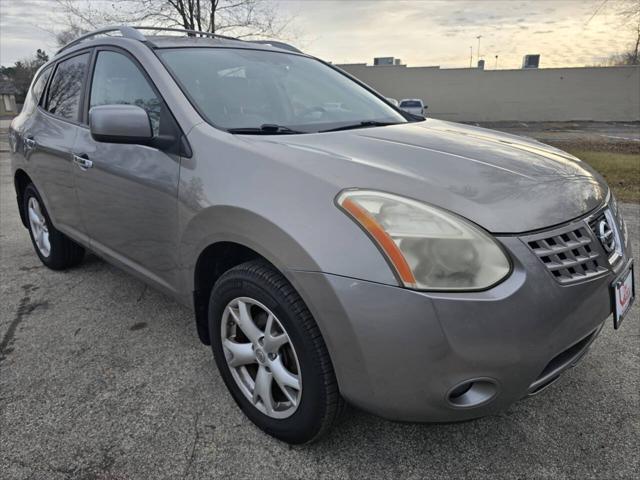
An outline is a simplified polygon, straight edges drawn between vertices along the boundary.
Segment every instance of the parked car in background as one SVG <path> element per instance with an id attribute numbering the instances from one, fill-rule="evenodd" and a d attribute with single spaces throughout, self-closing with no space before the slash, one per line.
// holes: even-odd
<path id="1" fill-rule="evenodd" d="M 399 103 L 397 99 L 389 97 L 386 97 L 386 100 L 390 102 L 393 105 L 397 107 L 399 106 Z"/>
<path id="2" fill-rule="evenodd" d="M 617 329 L 633 300 L 633 261 L 624 220 L 604 179 L 579 158 L 536 141 L 465 125 L 414 116 L 392 107 L 380 94 L 336 68 L 284 44 L 272 45 L 191 32 L 183 36 L 142 35 L 143 27 L 121 27 L 89 33 L 65 47 L 35 75 L 22 112 L 11 123 L 12 172 L 21 219 L 43 264 L 56 271 L 77 266 L 88 249 L 192 308 L 200 340 L 211 347 L 221 377 L 244 414 L 264 431 L 289 443 L 311 442 L 329 430 L 347 402 L 392 420 L 442 422 L 467 420 L 496 412 L 549 386 L 581 359 L 609 317 Z M 403 100 L 400 107 L 419 114 L 424 106 L 420 100 Z M 572 388 L 588 394 L 589 384 Z"/>
<path id="3" fill-rule="evenodd" d="M 426 107 L 421 99 L 402 99 L 400 102 L 399 107 L 403 110 L 409 113 L 416 115 L 424 115 L 425 111 L 427 107 Z"/>

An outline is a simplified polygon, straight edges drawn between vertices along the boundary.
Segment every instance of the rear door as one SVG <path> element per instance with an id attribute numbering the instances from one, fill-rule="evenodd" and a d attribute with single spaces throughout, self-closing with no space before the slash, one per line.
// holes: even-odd
<path id="1" fill-rule="evenodd" d="M 76 189 L 91 246 L 95 250 L 170 291 L 174 291 L 177 260 L 177 196 L 180 161 L 177 144 L 165 150 L 139 145 L 104 143 L 94 141 L 88 129 L 78 133 L 74 154 L 89 161 L 90 168 L 76 168 Z M 135 59 L 123 50 L 104 47 L 97 50 L 90 82 L 86 115 L 93 106 L 124 104 L 138 105 L 148 112 L 155 135 L 175 135 L 176 140 L 180 138 L 178 126 L 164 102 L 142 68 Z"/>
<path id="2" fill-rule="evenodd" d="M 58 62 L 53 73 L 41 105 L 35 109 L 32 119 L 22 133 L 30 173 L 45 202 L 49 214 L 56 228 L 76 238 L 83 238 L 83 228 L 75 194 L 72 161 L 73 157 L 72 152 L 79 131 L 85 129 L 81 122 L 84 92 L 91 52 L 83 51 Z"/>

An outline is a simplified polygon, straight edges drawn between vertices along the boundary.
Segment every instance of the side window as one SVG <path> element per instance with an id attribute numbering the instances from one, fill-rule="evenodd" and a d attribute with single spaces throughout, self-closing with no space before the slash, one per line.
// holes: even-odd
<path id="1" fill-rule="evenodd" d="M 81 95 L 90 56 L 88 52 L 60 62 L 57 67 L 48 90 L 47 99 L 46 110 L 55 115 L 65 119 L 77 121 L 79 112 Z"/>
<path id="2" fill-rule="evenodd" d="M 44 69 L 32 86 L 31 93 L 32 99 L 34 103 L 38 104 L 40 100 L 45 87 L 50 75 L 52 71 L 52 67 L 51 66 Z"/>
<path id="3" fill-rule="evenodd" d="M 90 100 L 90 108 L 95 106 L 104 105 L 123 104 L 136 105 L 146 110 L 150 117 L 154 135 L 159 135 L 163 109 L 163 104 L 145 77 L 135 64 L 125 55 L 110 51 L 100 51 L 97 58 L 92 82 Z"/>
<path id="4" fill-rule="evenodd" d="M 39 103 L 41 98 L 48 79 L 51 74 L 52 70 L 52 66 L 49 66 L 41 72 L 39 76 L 35 80 L 32 85 L 28 95 L 26 96 L 25 103 L 23 107 L 23 111 L 31 113 Z"/>

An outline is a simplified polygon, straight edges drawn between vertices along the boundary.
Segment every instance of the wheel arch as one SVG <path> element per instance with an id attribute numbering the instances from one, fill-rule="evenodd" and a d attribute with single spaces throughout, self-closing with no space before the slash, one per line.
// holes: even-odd
<path id="1" fill-rule="evenodd" d="M 225 272 L 234 267 L 248 261 L 260 259 L 267 261 L 264 257 L 255 251 L 239 243 L 227 241 L 220 241 L 207 246 L 201 253 L 196 262 L 193 281 L 193 302 L 198 335 L 201 342 L 207 345 L 211 345 L 208 323 L 208 313 L 210 292 L 216 282 Z"/>
<path id="2" fill-rule="evenodd" d="M 218 278 L 229 269 L 247 261 L 259 259 L 264 260 L 285 276 L 297 290 L 290 273 L 291 269 L 318 271 L 319 267 L 308 252 L 290 235 L 269 220 L 248 210 L 237 207 L 225 206 L 217 206 L 206 209 L 191 219 L 183 234 L 181 242 L 181 262 L 185 269 L 184 283 L 187 287 L 186 295 L 192 295 L 199 338 L 204 344 L 210 344 L 207 315 L 210 291 Z M 299 292 L 306 302 L 304 294 Z"/>
<path id="3" fill-rule="evenodd" d="M 33 183 L 31 177 L 22 169 L 16 169 L 14 176 L 14 183 L 19 213 L 22 223 L 26 228 L 28 227 L 26 213 L 24 210 L 23 199 L 24 194 L 25 190 L 28 185 Z"/>

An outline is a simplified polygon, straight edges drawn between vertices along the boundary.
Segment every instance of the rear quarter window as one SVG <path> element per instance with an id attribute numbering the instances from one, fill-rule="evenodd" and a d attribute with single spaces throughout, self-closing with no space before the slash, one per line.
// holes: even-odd
<path id="1" fill-rule="evenodd" d="M 25 103 L 23 107 L 23 112 L 32 113 L 35 109 L 35 108 L 39 103 L 45 88 L 47 82 L 53 70 L 53 66 L 50 66 L 41 71 L 33 83 L 29 92 L 25 100 Z"/>

